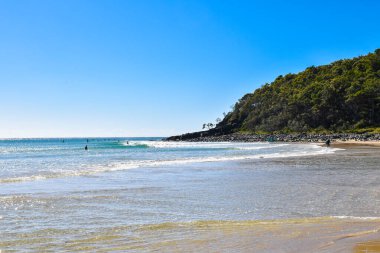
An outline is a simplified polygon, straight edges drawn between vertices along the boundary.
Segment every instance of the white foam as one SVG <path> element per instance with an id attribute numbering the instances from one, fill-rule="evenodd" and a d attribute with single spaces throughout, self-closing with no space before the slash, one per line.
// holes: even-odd
<path id="1" fill-rule="evenodd" d="M 380 220 L 380 217 L 368 217 L 352 216 L 331 216 L 332 218 L 343 219 L 359 220 Z"/>
<path id="2" fill-rule="evenodd" d="M 194 163 L 215 162 L 233 161 L 254 159 L 277 158 L 295 157 L 306 156 L 311 156 L 325 154 L 331 154 L 339 149 L 333 148 L 326 148 L 320 147 L 318 149 L 314 148 L 309 150 L 302 149 L 289 152 L 278 152 L 266 154 L 232 155 L 211 156 L 203 157 L 195 157 L 167 160 L 131 160 L 111 163 L 107 165 L 100 165 L 89 168 L 75 170 L 53 171 L 47 174 L 41 175 L 24 176 L 18 177 L 0 179 L 0 183 L 7 183 L 29 181 L 42 180 L 52 178 L 57 178 L 73 176 L 81 176 L 97 174 L 112 171 L 116 171 L 141 168 L 146 167 L 144 168 L 156 167 L 181 165 Z M 168 142 L 157 142 L 159 147 L 174 145 L 179 145 L 182 147 L 188 145 L 196 146 L 203 145 L 220 145 L 220 143 L 211 143 L 207 144 L 201 143 L 171 143 L 167 145 Z M 290 145 L 288 144 L 272 144 L 264 143 L 265 148 L 273 147 L 275 145 Z M 227 144 L 236 147 L 235 143 L 222 143 L 222 145 Z M 260 148 L 255 146 L 250 147 L 247 148 Z M 144 142 L 139 142 L 139 145 L 143 145 Z M 310 146 L 315 144 L 302 144 Z"/>
<path id="3" fill-rule="evenodd" d="M 106 167 L 103 166 L 92 171 L 102 172 L 109 171 L 114 171 L 128 169 L 144 167 L 152 167 L 174 165 L 188 164 L 193 163 L 214 162 L 233 161 L 240 160 L 244 160 L 264 158 L 275 158 L 288 157 L 305 156 L 325 154 L 330 154 L 334 153 L 335 149 L 322 149 L 317 151 L 311 152 L 307 151 L 295 152 L 290 152 L 276 153 L 266 154 L 246 155 L 224 156 L 195 157 L 171 160 L 140 160 L 136 161 L 120 162 L 111 164 Z"/>
<path id="4" fill-rule="evenodd" d="M 265 145 L 261 146 L 239 146 L 235 147 L 235 149 L 242 150 L 257 150 L 262 149 L 275 148 L 290 145 L 288 144 L 267 144 L 264 146 Z"/>
<path id="5" fill-rule="evenodd" d="M 34 175 L 30 176 L 23 176 L 19 177 L 5 178 L 0 179 L 0 183 L 12 183 L 17 182 L 32 181 L 41 180 L 50 178 L 49 175 Z M 64 173 L 62 173 L 62 176 L 64 176 Z"/>
<path id="6" fill-rule="evenodd" d="M 152 148 L 171 148 L 169 149 L 178 148 L 211 148 L 219 149 L 224 148 L 228 149 L 230 148 L 234 149 L 249 150 L 254 150 L 266 148 L 270 148 L 286 146 L 291 144 L 273 144 L 266 142 L 247 143 L 241 142 L 179 142 L 157 141 L 129 141 L 127 142 L 123 142 L 123 145 L 135 146 L 140 145 L 145 145 Z"/>

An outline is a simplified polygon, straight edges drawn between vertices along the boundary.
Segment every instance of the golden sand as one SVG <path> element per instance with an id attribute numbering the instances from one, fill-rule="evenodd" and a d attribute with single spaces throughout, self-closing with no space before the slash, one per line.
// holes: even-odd
<path id="1" fill-rule="evenodd" d="M 371 146 L 380 147 L 380 141 L 365 141 L 349 140 L 345 141 L 337 140 L 336 140 L 331 144 L 334 145 L 338 146 L 343 145 L 356 145 L 367 146 Z"/>
<path id="2" fill-rule="evenodd" d="M 43 251 L 59 251 L 80 252 L 87 251 L 108 252 L 112 251 L 145 252 L 250 252 L 270 253 L 277 252 L 291 253 L 295 252 L 320 253 L 347 253 L 380 252 L 380 241 L 376 241 L 380 236 L 380 219 L 362 219 L 321 217 L 320 218 L 288 219 L 257 221 L 203 221 L 179 223 L 167 223 L 147 225 L 108 227 L 90 233 L 80 230 L 55 230 L 49 231 L 43 230 L 36 233 L 21 235 L 6 243 L 0 243 L 0 249 L 6 250 L 21 246 L 38 252 Z M 70 235 L 77 234 L 75 239 L 56 240 L 66 234 Z"/>
<path id="3" fill-rule="evenodd" d="M 356 245 L 354 249 L 354 253 L 380 253 L 380 241 L 369 241 L 367 242 L 361 242 Z"/>

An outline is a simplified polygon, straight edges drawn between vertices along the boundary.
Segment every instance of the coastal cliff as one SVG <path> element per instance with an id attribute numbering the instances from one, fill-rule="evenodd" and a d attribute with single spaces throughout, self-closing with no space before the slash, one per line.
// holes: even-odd
<path id="1" fill-rule="evenodd" d="M 280 75 L 272 83 L 267 83 L 260 88 L 243 96 L 214 128 L 204 131 L 169 137 L 167 140 L 179 140 L 238 139 L 254 136 L 258 139 L 293 139 L 292 137 L 286 138 L 281 138 L 277 136 L 315 136 L 320 139 L 326 139 L 319 136 L 328 136 L 335 133 L 350 133 L 353 139 L 365 139 L 367 135 L 379 140 L 380 126 L 380 48 L 371 53 L 351 59 L 340 60 L 330 64 L 316 67 L 312 66 L 297 74 Z M 350 135 L 341 134 L 343 139 Z"/>

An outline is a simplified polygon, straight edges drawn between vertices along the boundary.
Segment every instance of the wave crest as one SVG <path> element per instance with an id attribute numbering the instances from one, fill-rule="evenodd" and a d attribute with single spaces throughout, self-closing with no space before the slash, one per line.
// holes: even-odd
<path id="1" fill-rule="evenodd" d="M 295 157 L 329 154 L 335 153 L 334 152 L 339 149 L 329 148 L 327 149 L 322 148 L 318 149 L 313 149 L 313 151 L 308 150 L 302 151 L 282 152 L 278 152 L 265 154 L 243 155 L 217 156 L 197 157 L 182 158 L 178 159 L 154 160 L 130 160 L 119 162 L 114 162 L 107 165 L 100 165 L 91 167 L 81 168 L 77 170 L 52 171 L 50 173 L 27 176 L 4 178 L 0 178 L 0 183 L 10 183 L 39 180 L 75 176 L 81 176 L 92 175 L 107 172 L 141 168 L 148 168 L 164 166 L 172 166 L 189 164 L 193 163 L 216 162 L 237 161 L 241 160 L 258 159 L 278 158 Z"/>

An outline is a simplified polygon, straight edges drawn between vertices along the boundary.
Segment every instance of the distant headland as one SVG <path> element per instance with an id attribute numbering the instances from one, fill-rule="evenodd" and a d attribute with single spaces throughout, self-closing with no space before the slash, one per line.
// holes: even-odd
<path id="1" fill-rule="evenodd" d="M 215 125 L 211 123 L 203 125 L 209 130 L 169 137 L 168 140 L 227 141 L 225 140 L 256 141 L 270 140 L 277 141 L 310 141 L 330 139 L 351 140 L 380 140 L 380 48 L 371 53 L 351 59 L 340 60 L 327 65 L 309 67 L 297 74 L 280 75 L 272 83 L 268 83 L 251 93 L 246 94 L 233 106 L 232 111 L 224 115 L 223 119 L 217 121 Z"/>

